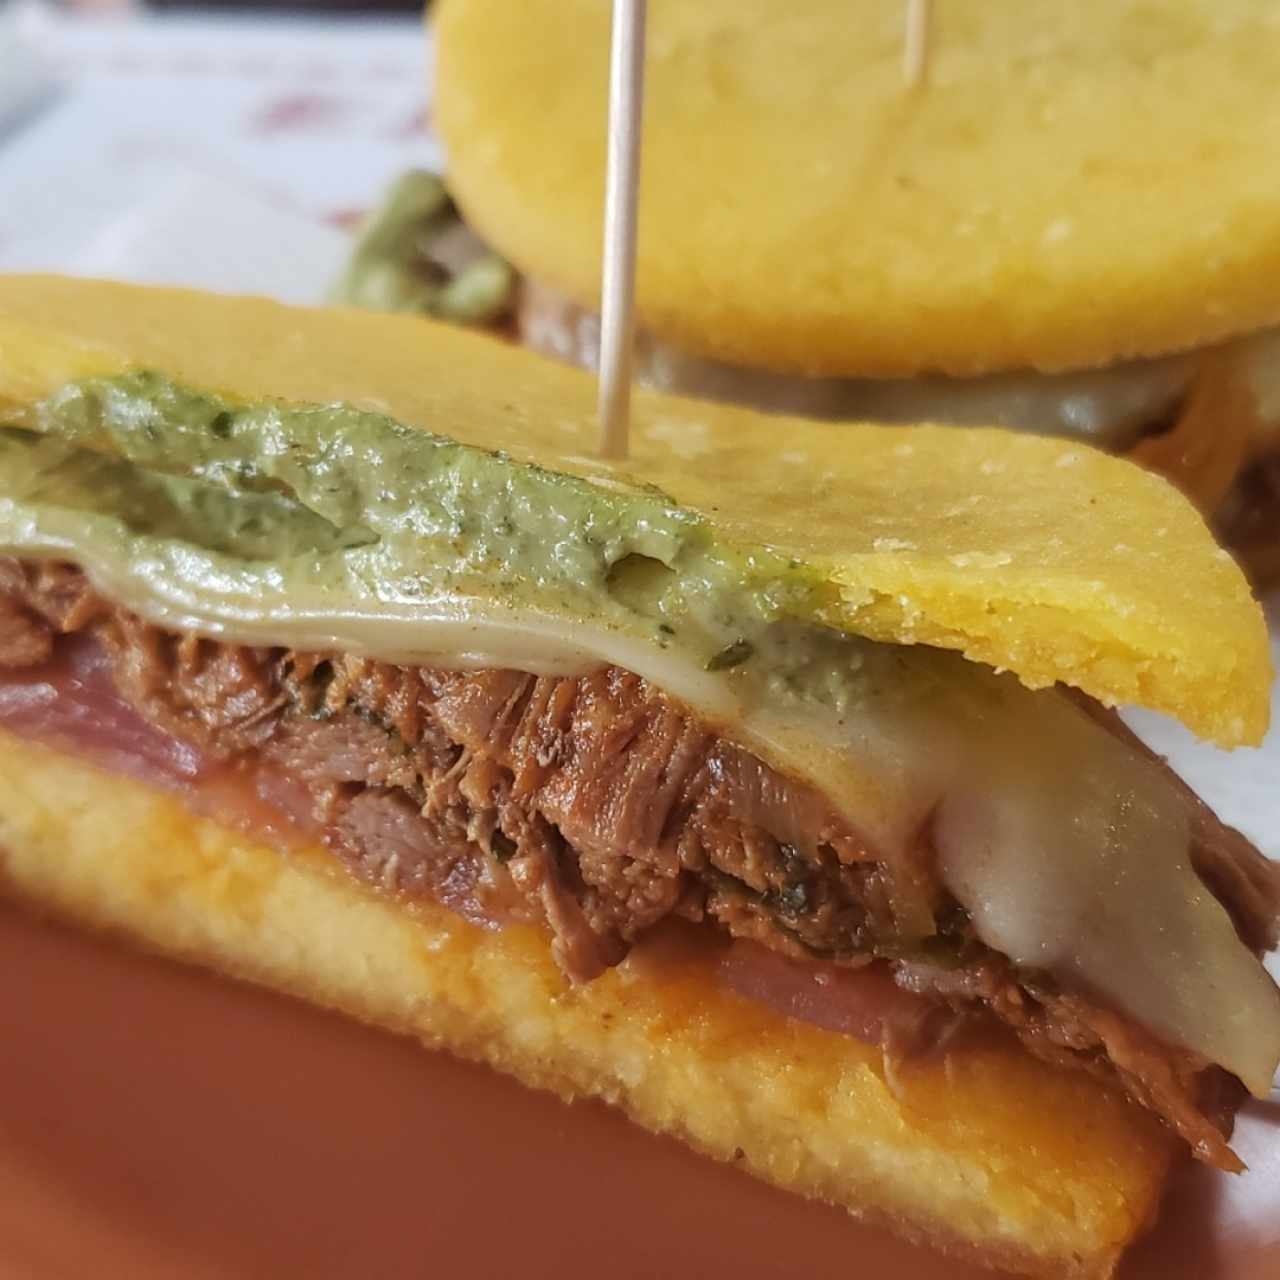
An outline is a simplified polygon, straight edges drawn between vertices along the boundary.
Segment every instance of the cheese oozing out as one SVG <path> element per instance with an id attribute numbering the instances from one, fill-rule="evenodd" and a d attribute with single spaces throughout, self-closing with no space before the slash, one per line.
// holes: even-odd
<path id="1" fill-rule="evenodd" d="M 1152 763 L 1056 690 L 1035 691 L 949 651 L 875 643 L 821 625 L 821 582 L 801 565 L 722 545 L 703 521 L 651 491 L 620 492 L 502 458 L 344 406 L 236 406 L 141 375 L 70 387 L 0 432 L 0 550 L 24 556 L 67 558 L 83 566 L 103 593 L 161 625 L 236 642 L 352 651 L 395 662 L 572 673 L 611 663 L 640 674 L 779 768 L 814 783 L 891 865 L 931 825 L 941 877 L 987 944 L 1066 987 L 1097 993 L 1165 1038 L 1231 1070 L 1256 1094 L 1266 1094 L 1280 1056 L 1280 993 L 1191 865 L 1191 811 L 1181 791 Z"/>

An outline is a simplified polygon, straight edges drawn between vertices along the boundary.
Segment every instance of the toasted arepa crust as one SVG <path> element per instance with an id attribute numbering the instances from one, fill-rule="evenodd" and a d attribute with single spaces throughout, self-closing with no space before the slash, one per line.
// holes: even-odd
<path id="1" fill-rule="evenodd" d="M 923 1240 L 1042 1276 L 1106 1277 L 1124 1246 L 1152 1219 L 1175 1143 L 1153 1118 L 1088 1076 L 1049 1068 L 1005 1041 L 904 1067 L 891 1089 L 877 1048 L 793 1021 L 725 992 L 700 971 L 648 981 L 642 971 L 615 970 L 586 986 L 569 988 L 553 963 L 546 938 L 528 928 L 489 933 L 438 907 L 407 908 L 358 885 L 319 847 L 284 854 L 208 820 L 194 818 L 177 798 L 0 732 L 0 883 L 23 900 L 158 951 L 277 989 L 484 1062 L 563 1097 L 604 1097 L 650 1129 L 676 1135 L 709 1155 L 738 1162 L 777 1186 L 837 1203 Z"/>

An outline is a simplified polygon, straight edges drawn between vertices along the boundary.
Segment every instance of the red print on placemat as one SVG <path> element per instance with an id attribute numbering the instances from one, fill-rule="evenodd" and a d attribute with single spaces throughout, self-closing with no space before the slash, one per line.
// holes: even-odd
<path id="1" fill-rule="evenodd" d="M 343 230 L 353 230 L 358 227 L 367 212 L 366 208 L 340 208 L 324 213 L 324 221 Z"/>
<path id="2" fill-rule="evenodd" d="M 350 103 L 341 97 L 312 93 L 296 93 L 272 99 L 251 118 L 250 127 L 252 132 L 269 135 L 286 133 L 317 132 L 328 129 L 350 112 Z"/>
<path id="3" fill-rule="evenodd" d="M 412 139 L 429 133 L 431 129 L 431 114 L 428 106 L 415 107 L 415 108 L 387 130 L 387 137 L 391 139 Z"/>

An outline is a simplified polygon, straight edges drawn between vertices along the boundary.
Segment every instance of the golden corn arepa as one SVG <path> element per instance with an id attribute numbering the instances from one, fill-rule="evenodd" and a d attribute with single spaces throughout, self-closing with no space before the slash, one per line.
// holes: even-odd
<path id="1" fill-rule="evenodd" d="M 1006 0 L 951 0 L 935 6 L 927 83 L 908 92 L 902 74 L 903 6 L 875 0 L 791 0 L 755 6 L 736 0 L 654 0 L 650 7 L 637 288 L 640 326 L 685 351 L 739 365 L 824 376 L 887 376 L 1081 367 L 1201 345 L 1280 322 L 1280 96 L 1280 14 L 1250 0 L 1085 0 L 1053 6 Z M 470 223 L 526 273 L 592 308 L 598 305 L 610 6 L 597 0 L 440 0 L 432 11 L 437 46 L 436 117 L 449 147 L 450 183 Z"/>
<path id="2" fill-rule="evenodd" d="M 472 444 L 594 479 L 655 485 L 741 548 L 765 546 L 817 570 L 832 584 L 828 623 L 879 641 L 956 648 L 973 660 L 1014 672 L 1032 688 L 1065 681 L 1107 704 L 1135 704 L 1166 712 L 1224 747 L 1259 742 L 1268 726 L 1271 668 L 1265 621 L 1236 564 L 1216 547 L 1201 517 L 1165 480 L 1085 446 L 997 431 L 928 427 L 829 426 L 637 391 L 630 458 L 620 463 L 598 460 L 594 378 L 493 339 L 427 321 L 351 310 L 291 308 L 268 301 L 41 276 L 0 276 L 0 415 L 21 410 L 74 379 L 144 368 L 244 401 L 347 402 Z"/>
<path id="3" fill-rule="evenodd" d="M 269 986 L 484 1062 L 564 1097 L 603 1097 L 652 1130 L 674 1134 L 709 1155 L 736 1162 L 781 1187 L 836 1203 L 937 1246 L 1048 1277 L 1109 1275 L 1122 1249 L 1152 1219 L 1176 1140 L 1151 1116 L 1083 1073 L 1050 1069 L 1007 1041 L 905 1067 L 889 1082 L 878 1047 L 787 1019 L 723 990 L 704 969 L 651 982 L 624 967 L 581 987 L 567 987 L 542 935 L 525 927 L 493 933 L 434 906 L 405 907 L 357 884 L 324 849 L 279 851 L 191 813 L 173 796 L 0 732 L 0 882 L 17 895 L 76 922 L 124 936 L 153 950 Z"/>
<path id="4" fill-rule="evenodd" d="M 614 1101 L 641 1123 L 745 1166 L 784 1187 L 837 1202 L 919 1238 L 1044 1276 L 1107 1276 L 1126 1243 L 1151 1220 L 1176 1143 L 1155 1118 L 1094 1078 L 1050 1067 L 1002 1041 L 910 1065 L 889 1081 L 879 1048 L 795 1022 L 725 992 L 704 968 L 653 983 L 626 966 L 579 988 L 565 984 L 542 933 L 517 927 L 495 935 L 441 909 L 376 896 L 319 847 L 276 849 L 193 814 L 181 799 L 0 731 L 0 868 L 18 897 L 174 955 L 281 989 L 488 1062 L 536 1086 Z M 410 318 L 50 277 L 0 277 L 0 423 L 77 378 L 148 369 L 240 401 L 346 402 L 605 485 L 656 485 L 740 548 L 768 547 L 819 571 L 832 586 L 828 622 L 882 641 L 954 647 L 1038 686 L 1064 679 L 1103 699 L 1155 706 L 1226 744 L 1257 740 L 1266 728 L 1269 661 L 1263 618 L 1234 563 L 1216 548 L 1199 515 L 1164 481 L 1085 447 L 985 430 L 825 426 L 646 393 L 635 396 L 632 457 L 618 464 L 596 460 L 595 380 L 485 336 Z"/>

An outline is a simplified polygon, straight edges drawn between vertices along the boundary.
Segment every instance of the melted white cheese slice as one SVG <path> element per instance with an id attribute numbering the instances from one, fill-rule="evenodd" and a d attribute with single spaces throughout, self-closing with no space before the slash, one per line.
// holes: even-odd
<path id="1" fill-rule="evenodd" d="M 1196 874 L 1190 862 L 1190 812 L 1166 776 L 1063 697 L 1042 702 L 1035 716 L 971 743 L 970 777 L 987 776 L 987 786 L 951 789 L 940 807 L 934 829 L 943 880 L 969 911 L 979 936 L 1021 966 L 1052 972 L 1066 989 L 1099 992 L 1162 1036 L 1230 1067 L 1257 1096 L 1266 1096 L 1275 1070 L 1277 990 L 1262 965 L 1241 946 L 1229 915 Z"/>

